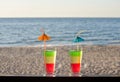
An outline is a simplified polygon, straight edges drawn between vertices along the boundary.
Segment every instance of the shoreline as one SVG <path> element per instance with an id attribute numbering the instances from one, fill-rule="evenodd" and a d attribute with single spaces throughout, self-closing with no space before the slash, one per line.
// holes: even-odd
<path id="1" fill-rule="evenodd" d="M 53 44 L 55 45 L 51 44 L 47 44 L 47 47 L 53 47 L 66 46 L 78 46 L 76 45 L 83 46 L 120 46 L 120 44 Z M 9 47 L 41 47 L 41 48 L 45 45 L 41 44 L 39 45 L 24 45 L 26 46 L 21 45 L 9 46 L 4 46 L 0 45 L 0 48 Z"/>
<path id="2" fill-rule="evenodd" d="M 35 46 L 23 46 L 19 47 L 18 46 L 14 47 L 0 47 L 0 76 L 42 76 L 45 74 L 43 58 L 43 47 Z M 120 76 L 120 46 L 118 45 L 80 45 L 81 48 L 82 46 L 83 52 L 83 56 L 82 63 L 81 72 L 83 75 L 88 77 L 93 76 L 97 77 L 98 76 Z M 71 72 L 70 65 L 70 61 L 69 56 L 68 54 L 69 50 L 76 49 L 76 45 L 71 45 L 69 46 L 63 45 L 63 46 L 47 46 L 47 49 L 55 49 L 55 47 L 57 48 L 57 53 L 55 70 L 56 76 L 70 76 Z"/>

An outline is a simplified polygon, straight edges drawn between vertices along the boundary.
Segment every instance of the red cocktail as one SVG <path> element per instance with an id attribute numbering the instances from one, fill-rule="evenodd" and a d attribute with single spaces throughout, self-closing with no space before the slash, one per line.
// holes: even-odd
<path id="1" fill-rule="evenodd" d="M 73 75 L 79 75 L 79 74 L 81 70 L 81 65 L 82 55 L 82 51 L 81 50 L 77 51 L 79 50 L 72 50 L 69 52 L 71 63 L 71 70 Z"/>
<path id="2" fill-rule="evenodd" d="M 44 54 L 44 60 L 46 72 L 46 75 L 49 76 L 54 75 L 55 67 L 56 53 L 56 51 L 54 50 L 46 50 Z"/>

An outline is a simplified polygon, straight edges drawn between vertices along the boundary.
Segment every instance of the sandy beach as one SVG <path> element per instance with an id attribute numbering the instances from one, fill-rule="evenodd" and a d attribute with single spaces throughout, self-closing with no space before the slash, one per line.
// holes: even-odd
<path id="1" fill-rule="evenodd" d="M 27 47 L 0 47 L 0 76 L 44 76 L 45 74 L 43 58 L 43 48 L 41 47 L 29 47 L 25 46 Z M 83 45 L 79 47 L 82 47 L 83 52 L 82 65 L 81 72 L 83 76 L 95 76 L 93 77 L 100 76 L 116 76 L 120 77 L 120 46 L 114 45 Z M 71 76 L 70 59 L 68 54 L 69 50 L 76 49 L 76 46 L 56 46 L 56 51 L 57 51 L 55 71 L 56 76 Z M 55 46 L 51 47 L 49 46 L 48 45 L 47 50 L 54 50 L 55 48 Z"/>

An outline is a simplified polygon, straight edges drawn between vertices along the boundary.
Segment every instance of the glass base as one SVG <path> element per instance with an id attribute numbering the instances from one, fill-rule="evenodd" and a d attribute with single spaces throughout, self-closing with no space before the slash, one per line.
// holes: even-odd
<path id="1" fill-rule="evenodd" d="M 75 77 L 81 77 L 83 75 L 79 73 L 72 73 L 72 75 L 70 76 Z"/>
<path id="2" fill-rule="evenodd" d="M 44 76 L 49 77 L 55 77 L 55 74 L 47 74 Z"/>

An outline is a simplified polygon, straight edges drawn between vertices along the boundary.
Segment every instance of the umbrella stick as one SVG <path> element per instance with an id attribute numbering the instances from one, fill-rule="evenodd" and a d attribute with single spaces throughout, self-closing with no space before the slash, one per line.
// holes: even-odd
<path id="1" fill-rule="evenodd" d="M 44 69 L 46 69 L 46 61 L 45 57 L 46 45 L 46 41 L 44 41 Z"/>
<path id="2" fill-rule="evenodd" d="M 44 52 L 46 49 L 46 42 L 44 40 Z"/>
<path id="3" fill-rule="evenodd" d="M 82 51 L 83 49 L 81 44 L 80 50 Z"/>
<path id="4" fill-rule="evenodd" d="M 77 50 L 79 50 L 79 45 L 77 45 Z"/>

